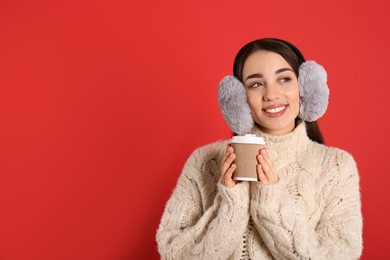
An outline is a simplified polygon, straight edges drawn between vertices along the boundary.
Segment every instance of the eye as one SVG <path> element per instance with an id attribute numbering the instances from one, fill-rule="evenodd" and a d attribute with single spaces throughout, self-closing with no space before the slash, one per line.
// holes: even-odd
<path id="1" fill-rule="evenodd" d="M 249 88 L 258 88 L 262 86 L 263 86 L 263 84 L 259 82 L 255 82 L 251 84 L 250 83 Z"/>
<path id="2" fill-rule="evenodd" d="M 279 81 L 282 83 L 286 83 L 291 81 L 292 79 L 289 77 L 284 77 Z"/>

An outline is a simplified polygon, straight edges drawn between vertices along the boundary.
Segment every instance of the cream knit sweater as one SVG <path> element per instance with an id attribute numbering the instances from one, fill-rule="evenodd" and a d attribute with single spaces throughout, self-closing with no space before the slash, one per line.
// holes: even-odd
<path id="1" fill-rule="evenodd" d="M 177 185 L 165 208 L 157 233 L 158 249 L 162 259 L 314 259 L 358 259 L 362 251 L 362 221 L 358 171 L 352 156 L 342 150 L 325 146 L 311 141 L 306 134 L 305 123 L 301 122 L 292 133 L 281 136 L 266 135 L 255 128 L 254 133 L 267 137 L 266 143 L 280 180 L 277 184 L 265 185 L 258 183 L 242 182 L 229 189 L 220 183 L 220 162 L 225 152 L 228 141 L 222 141 L 199 148 L 189 158 L 178 181 Z"/>

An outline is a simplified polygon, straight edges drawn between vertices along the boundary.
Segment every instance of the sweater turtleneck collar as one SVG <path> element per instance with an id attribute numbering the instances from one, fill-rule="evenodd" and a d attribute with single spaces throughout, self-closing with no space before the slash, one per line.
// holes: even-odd
<path id="1" fill-rule="evenodd" d="M 287 134 L 283 135 L 273 135 L 267 134 L 263 132 L 256 126 L 253 128 L 251 133 L 260 136 L 265 137 L 267 149 L 274 164 L 278 168 L 283 168 L 288 164 L 296 160 L 298 155 L 306 145 L 310 143 L 310 139 L 307 135 L 305 122 L 301 119 L 293 131 Z"/>

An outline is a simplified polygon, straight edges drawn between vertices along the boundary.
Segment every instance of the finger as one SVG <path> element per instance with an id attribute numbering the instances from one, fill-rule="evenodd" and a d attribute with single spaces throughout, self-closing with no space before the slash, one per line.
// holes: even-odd
<path id="1" fill-rule="evenodd" d="M 222 160 L 222 162 L 223 164 L 232 152 L 233 154 L 233 150 L 234 151 L 232 146 L 229 144 L 228 144 L 226 149 L 225 154 Z"/>
<path id="2" fill-rule="evenodd" d="M 262 155 L 270 170 L 269 173 L 268 171 L 270 177 L 269 180 L 272 183 L 277 182 L 279 179 L 277 175 L 274 167 L 273 162 L 269 155 L 268 151 L 265 147 L 265 149 L 261 149 L 261 155 Z"/>
<path id="3" fill-rule="evenodd" d="M 264 159 L 271 168 L 273 168 L 273 163 L 270 157 L 267 149 L 265 148 L 260 150 L 260 154 L 262 155 Z"/>
<path id="4" fill-rule="evenodd" d="M 225 152 L 223 159 L 224 161 L 227 157 L 228 153 L 229 154 L 228 150 L 229 152 L 229 143 L 226 147 Z"/>
<path id="5" fill-rule="evenodd" d="M 236 181 L 232 178 L 235 170 L 236 169 L 236 165 L 235 164 L 231 164 L 231 165 L 223 176 L 223 184 L 228 187 L 231 187 L 235 185 L 236 183 Z"/>
<path id="6" fill-rule="evenodd" d="M 258 177 L 261 183 L 265 184 L 269 184 L 269 182 L 267 178 L 262 169 L 262 165 L 260 164 L 258 164 L 257 167 L 257 171 Z"/>
<path id="7" fill-rule="evenodd" d="M 277 181 L 277 177 L 276 175 L 273 167 L 271 167 L 265 159 L 262 153 L 258 155 L 258 160 L 261 166 L 262 170 L 264 173 L 269 183 L 273 183 Z"/>
<path id="8" fill-rule="evenodd" d="M 236 155 L 233 153 L 232 153 L 226 158 L 225 162 L 222 163 L 221 168 L 221 174 L 224 175 L 229 168 L 231 166 L 235 159 Z"/>

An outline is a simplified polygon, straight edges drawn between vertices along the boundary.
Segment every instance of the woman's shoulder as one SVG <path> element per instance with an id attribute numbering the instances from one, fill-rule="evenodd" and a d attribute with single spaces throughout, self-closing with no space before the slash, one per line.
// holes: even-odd
<path id="1" fill-rule="evenodd" d="M 180 179 L 185 179 L 197 184 L 198 187 L 203 187 L 202 189 L 209 185 L 218 181 L 220 173 L 219 171 L 220 163 L 222 159 L 228 143 L 228 140 L 221 140 L 215 142 L 204 145 L 194 150 L 187 160 L 183 169 Z"/>
<path id="2" fill-rule="evenodd" d="M 198 165 L 199 166 L 211 160 L 215 160 L 222 157 L 228 143 L 228 140 L 218 140 L 218 141 L 201 146 L 194 150 L 187 160 L 187 164 L 190 163 L 194 165 Z"/>
<path id="3" fill-rule="evenodd" d="M 322 144 L 312 141 L 310 143 L 307 147 L 302 153 L 301 162 L 306 162 L 304 163 L 313 167 L 317 168 L 319 164 L 324 168 L 330 168 L 339 170 L 345 168 L 345 167 L 350 168 L 355 168 L 356 164 L 355 160 L 351 153 L 347 151 L 340 148 L 326 145 Z"/>
<path id="4" fill-rule="evenodd" d="M 318 142 L 311 141 L 311 143 L 312 151 L 316 151 L 319 153 L 328 154 L 330 157 L 339 159 L 340 160 L 353 160 L 353 158 L 352 154 L 347 151 L 337 147 L 316 143 Z"/>

